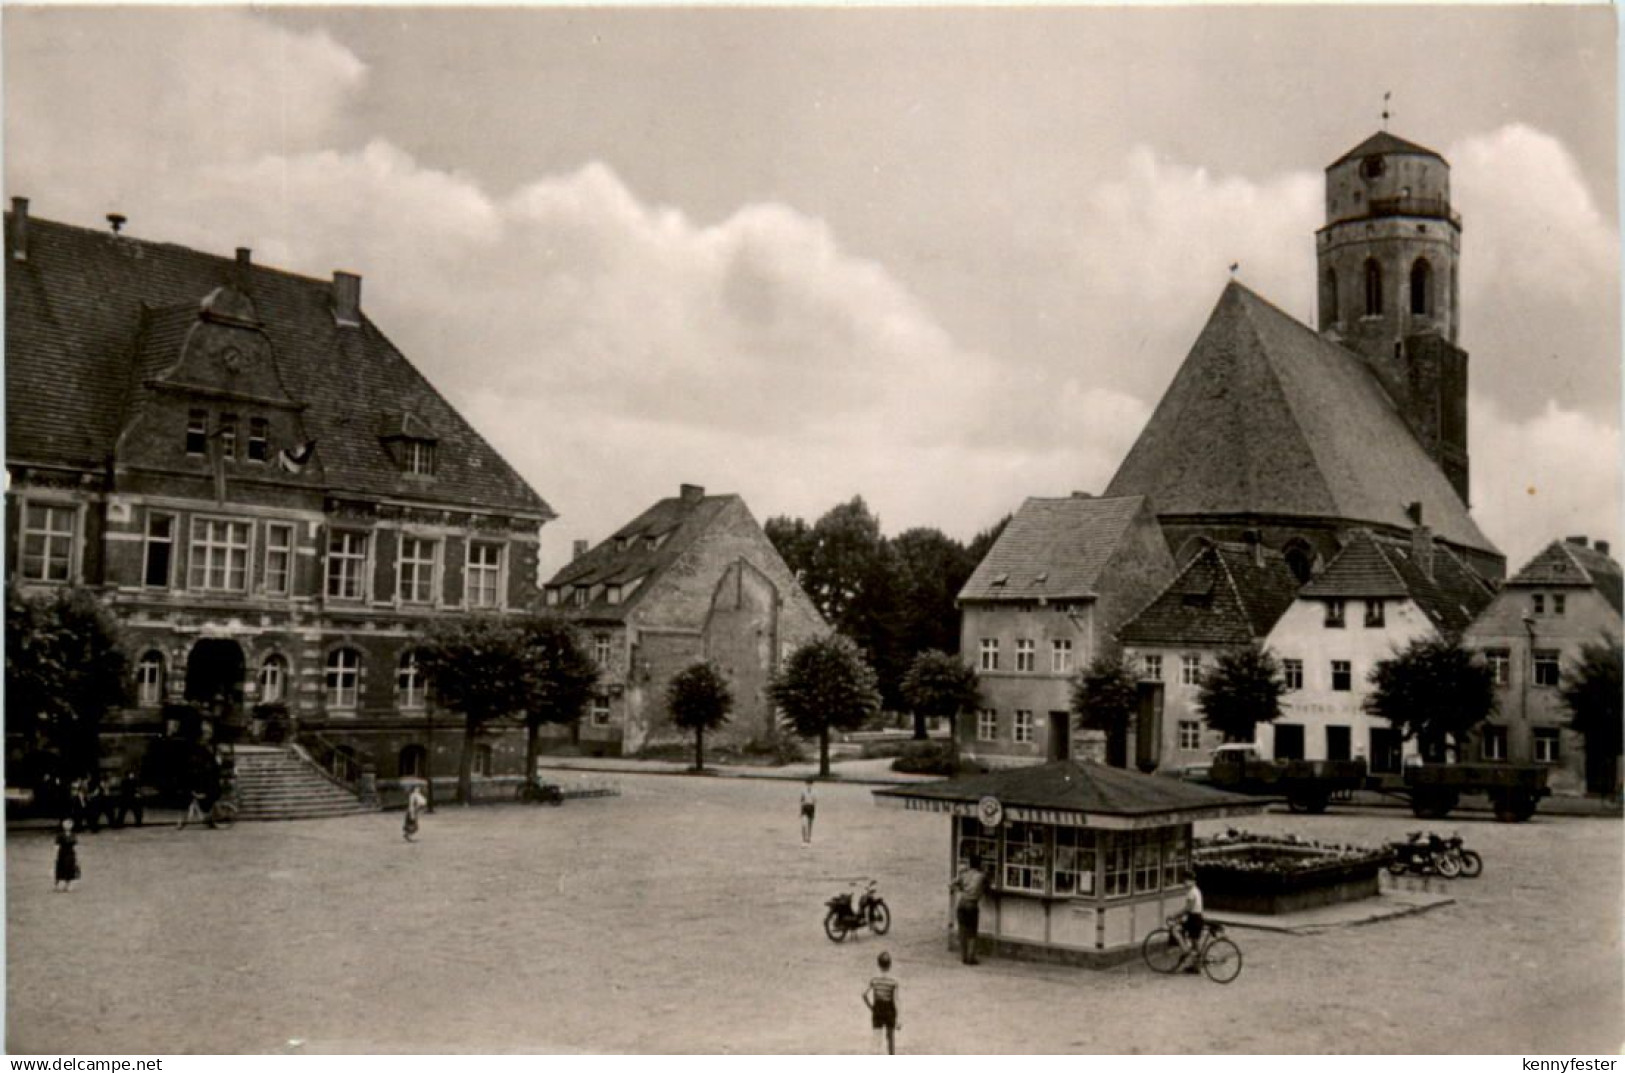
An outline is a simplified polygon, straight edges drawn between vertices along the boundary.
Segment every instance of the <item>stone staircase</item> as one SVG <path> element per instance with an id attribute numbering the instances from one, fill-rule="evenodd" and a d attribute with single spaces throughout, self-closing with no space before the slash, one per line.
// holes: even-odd
<path id="1" fill-rule="evenodd" d="M 376 810 L 361 802 L 357 796 L 329 777 L 312 762 L 292 749 L 260 746 L 239 746 L 235 751 L 237 789 L 240 807 L 238 818 L 242 820 L 287 820 L 321 818 L 358 814 Z"/>

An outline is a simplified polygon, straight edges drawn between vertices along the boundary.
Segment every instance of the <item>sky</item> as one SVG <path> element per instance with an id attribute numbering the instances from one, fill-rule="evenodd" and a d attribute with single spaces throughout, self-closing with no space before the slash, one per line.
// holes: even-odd
<path id="1" fill-rule="evenodd" d="M 1390 130 L 1450 160 L 1454 206 L 1463 216 L 1461 344 L 1469 350 L 1473 513 L 1514 569 L 1552 538 L 1620 536 L 1620 310 L 1615 17 L 1606 7 L 617 9 L 595 8 L 5 8 L 3 13 L 4 183 L 41 217 L 95 227 L 117 210 L 132 236 L 221 252 L 252 246 L 256 262 L 325 278 L 337 267 L 362 274 L 367 313 L 561 515 L 543 530 L 544 576 L 567 559 L 573 539 L 600 540 L 683 482 L 742 494 L 759 521 L 782 513 L 809 519 L 862 494 L 889 534 L 929 525 L 965 541 L 1031 496 L 1102 491 L 1193 343 L 1230 275 L 1312 324 L 1315 229 L 1323 223 L 1323 167 L 1382 126 L 1383 93 L 1392 93 Z"/>

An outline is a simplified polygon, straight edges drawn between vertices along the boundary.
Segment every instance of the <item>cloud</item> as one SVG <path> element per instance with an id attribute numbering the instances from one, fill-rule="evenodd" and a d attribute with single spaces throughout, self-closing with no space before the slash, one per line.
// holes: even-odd
<path id="1" fill-rule="evenodd" d="M 1470 399 L 1472 425 L 1472 495 L 1475 517 L 1508 558 L 1509 573 L 1517 570 L 1545 545 L 1570 533 L 1618 542 L 1621 511 L 1621 433 L 1617 425 L 1548 400 L 1541 413 L 1522 419 L 1477 392 Z"/>

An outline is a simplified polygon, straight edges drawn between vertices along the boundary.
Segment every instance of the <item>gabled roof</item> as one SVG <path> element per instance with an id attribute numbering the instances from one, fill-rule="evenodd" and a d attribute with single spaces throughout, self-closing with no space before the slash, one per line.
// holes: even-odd
<path id="1" fill-rule="evenodd" d="M 1345 548 L 1320 573 L 1301 589 L 1300 597 L 1317 598 L 1413 599 L 1438 630 L 1447 634 L 1460 634 L 1493 599 L 1494 590 L 1446 547 L 1433 543 L 1431 572 L 1418 562 L 1413 547 L 1377 537 L 1368 530 L 1355 530 Z"/>
<path id="2" fill-rule="evenodd" d="M 1299 584 L 1280 553 L 1260 545 L 1207 541 L 1168 587 L 1118 631 L 1119 642 L 1130 645 L 1170 644 L 1215 647 L 1246 645 L 1264 638 L 1296 597 Z"/>
<path id="3" fill-rule="evenodd" d="M 660 500 L 599 544 L 564 566 L 547 582 L 546 587 L 566 590 L 564 603 L 571 612 L 594 620 L 623 621 L 635 609 L 656 582 L 732 504 L 744 509 L 743 499 L 736 494 L 668 497 Z M 568 603 L 568 590 L 581 587 L 601 587 L 596 597 L 584 605 Z M 636 587 L 618 603 L 612 604 L 607 599 L 607 586 L 626 586 L 636 581 Z"/>
<path id="4" fill-rule="evenodd" d="M 1554 541 L 1539 553 L 1505 584 L 1509 587 L 1589 587 L 1597 589 L 1616 612 L 1622 612 L 1622 574 L 1620 565 L 1607 554 L 1587 546 L 1566 541 Z"/>
<path id="5" fill-rule="evenodd" d="M 879 802 L 928 802 L 946 805 L 974 805 L 986 797 L 996 798 L 1005 809 L 1020 809 L 1135 819 L 1161 818 L 1170 824 L 1194 817 L 1190 814 L 1210 816 L 1255 814 L 1263 811 L 1272 799 L 1243 796 L 1168 777 L 1147 775 L 1089 762 L 1059 761 L 1040 765 L 1007 769 L 981 775 L 872 791 Z"/>
<path id="6" fill-rule="evenodd" d="M 1384 130 L 1372 135 L 1328 166 L 1328 170 L 1350 160 L 1373 156 L 1392 154 L 1426 155 L 1444 161 L 1443 157 L 1435 151 L 1398 137 Z"/>
<path id="7" fill-rule="evenodd" d="M 1027 498 L 960 591 L 959 600 L 1024 600 L 1095 597 L 1102 572 L 1146 500 L 1139 496 L 1101 498 L 1078 495 L 1062 498 Z"/>
<path id="8" fill-rule="evenodd" d="M 1207 514 L 1306 516 L 1408 529 L 1413 525 L 1406 506 L 1418 502 L 1439 538 L 1496 556 L 1500 554 L 1477 526 L 1442 470 L 1426 452 L 1361 356 L 1328 341 L 1237 282 L 1229 283 L 1183 365 L 1108 487 L 1106 495 L 1150 495 L 1160 515 Z"/>
<path id="9" fill-rule="evenodd" d="M 332 283 L 194 250 L 28 217 L 26 260 L 6 259 L 6 411 L 8 460 L 100 470 L 108 464 L 135 389 L 180 357 L 182 340 L 198 321 L 204 300 L 224 286 L 241 287 L 252 300 L 288 395 L 305 406 L 301 416 L 306 434 L 316 441 L 326 486 L 337 492 L 435 501 L 551 518 L 555 513 L 365 316 L 357 328 L 339 328 L 332 313 Z M 414 413 L 436 431 L 440 444 L 433 483 L 408 480 L 379 437 L 380 415 Z M 7 212 L 6 250 L 12 249 L 16 215 Z"/>

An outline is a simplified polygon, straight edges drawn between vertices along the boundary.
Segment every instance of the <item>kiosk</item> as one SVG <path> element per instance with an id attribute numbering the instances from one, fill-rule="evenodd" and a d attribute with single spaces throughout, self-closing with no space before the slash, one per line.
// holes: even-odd
<path id="1" fill-rule="evenodd" d="M 1272 800 L 1228 793 L 1162 776 L 1150 776 L 1093 763 L 1062 761 L 970 777 L 875 790 L 877 805 L 946 814 L 951 818 L 950 878 L 978 853 L 992 883 L 981 904 L 980 952 L 1106 967 L 1137 955 L 1140 941 L 1180 908 L 1190 865 L 1194 821 L 1261 814 Z"/>

